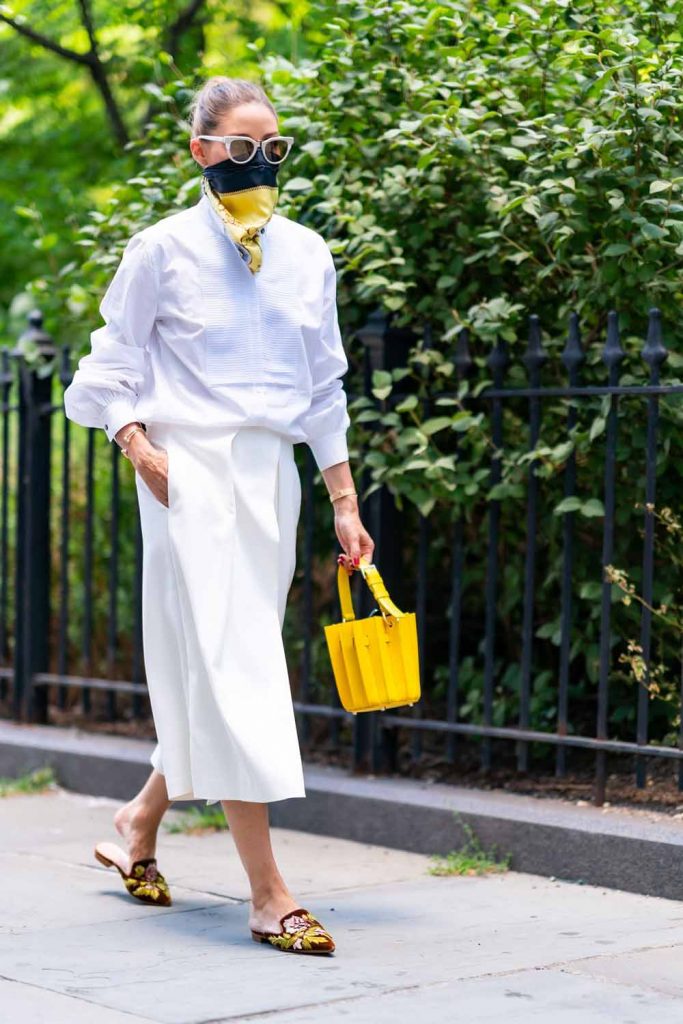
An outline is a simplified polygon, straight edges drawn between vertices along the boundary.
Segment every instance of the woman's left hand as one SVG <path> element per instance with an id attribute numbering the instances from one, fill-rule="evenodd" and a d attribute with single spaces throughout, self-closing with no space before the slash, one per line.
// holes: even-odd
<path id="1" fill-rule="evenodd" d="M 362 523 L 358 511 L 357 504 L 354 496 L 346 496 L 338 499 L 334 504 L 335 508 L 334 519 L 336 535 L 345 553 L 339 555 L 338 561 L 342 562 L 351 574 L 358 565 L 362 556 L 371 563 L 375 546 L 374 542 Z"/>

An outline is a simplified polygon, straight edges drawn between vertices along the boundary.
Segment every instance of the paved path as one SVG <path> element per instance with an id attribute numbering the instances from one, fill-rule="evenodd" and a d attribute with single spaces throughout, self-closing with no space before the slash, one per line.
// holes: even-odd
<path id="1" fill-rule="evenodd" d="M 95 840 L 117 838 L 110 819 L 119 803 L 61 791 L 0 799 L 0 1020 L 52 1024 L 190 1024 L 256 1020 L 281 1024 L 366 1024 L 420 1019 L 435 1024 L 500 1024 L 607 1024 L 679 1024 L 683 1019 L 683 906 L 678 902 L 514 873 L 481 877 L 428 876 L 429 857 L 274 828 L 273 845 L 282 872 L 295 896 L 328 926 L 338 946 L 333 957 L 302 957 L 255 944 L 249 936 L 246 880 L 229 832 L 197 836 L 162 834 L 157 855 L 175 896 L 172 908 L 145 907 L 126 895 L 117 872 L 104 870 L 91 856 Z"/>

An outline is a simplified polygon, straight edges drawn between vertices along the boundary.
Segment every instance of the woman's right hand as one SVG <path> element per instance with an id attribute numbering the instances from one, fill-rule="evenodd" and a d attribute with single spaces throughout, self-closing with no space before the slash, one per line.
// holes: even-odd
<path id="1" fill-rule="evenodd" d="M 168 454 L 166 449 L 155 447 L 142 431 L 135 433 L 128 447 L 128 454 L 134 468 L 155 496 L 167 508 L 169 504 L 168 491 Z"/>

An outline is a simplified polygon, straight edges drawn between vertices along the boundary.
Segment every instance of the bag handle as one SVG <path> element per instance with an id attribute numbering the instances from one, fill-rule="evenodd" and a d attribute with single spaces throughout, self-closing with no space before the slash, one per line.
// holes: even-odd
<path id="1" fill-rule="evenodd" d="M 399 618 L 404 614 L 394 603 L 389 596 L 381 576 L 375 565 L 361 560 L 358 567 L 380 609 L 383 616 L 389 615 Z M 353 605 L 350 584 L 350 576 L 344 566 L 339 563 L 337 581 L 343 622 L 356 619 Z"/>

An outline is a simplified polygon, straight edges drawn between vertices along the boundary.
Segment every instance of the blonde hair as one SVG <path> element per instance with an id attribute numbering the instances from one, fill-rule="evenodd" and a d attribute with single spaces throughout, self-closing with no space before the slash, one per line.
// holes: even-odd
<path id="1" fill-rule="evenodd" d="M 188 114 L 188 120 L 193 136 L 204 134 L 214 134 L 221 117 L 230 110 L 244 103 L 257 102 L 263 103 L 277 116 L 274 106 L 260 85 L 245 79 L 217 75 L 210 78 L 196 91 L 191 101 Z"/>

